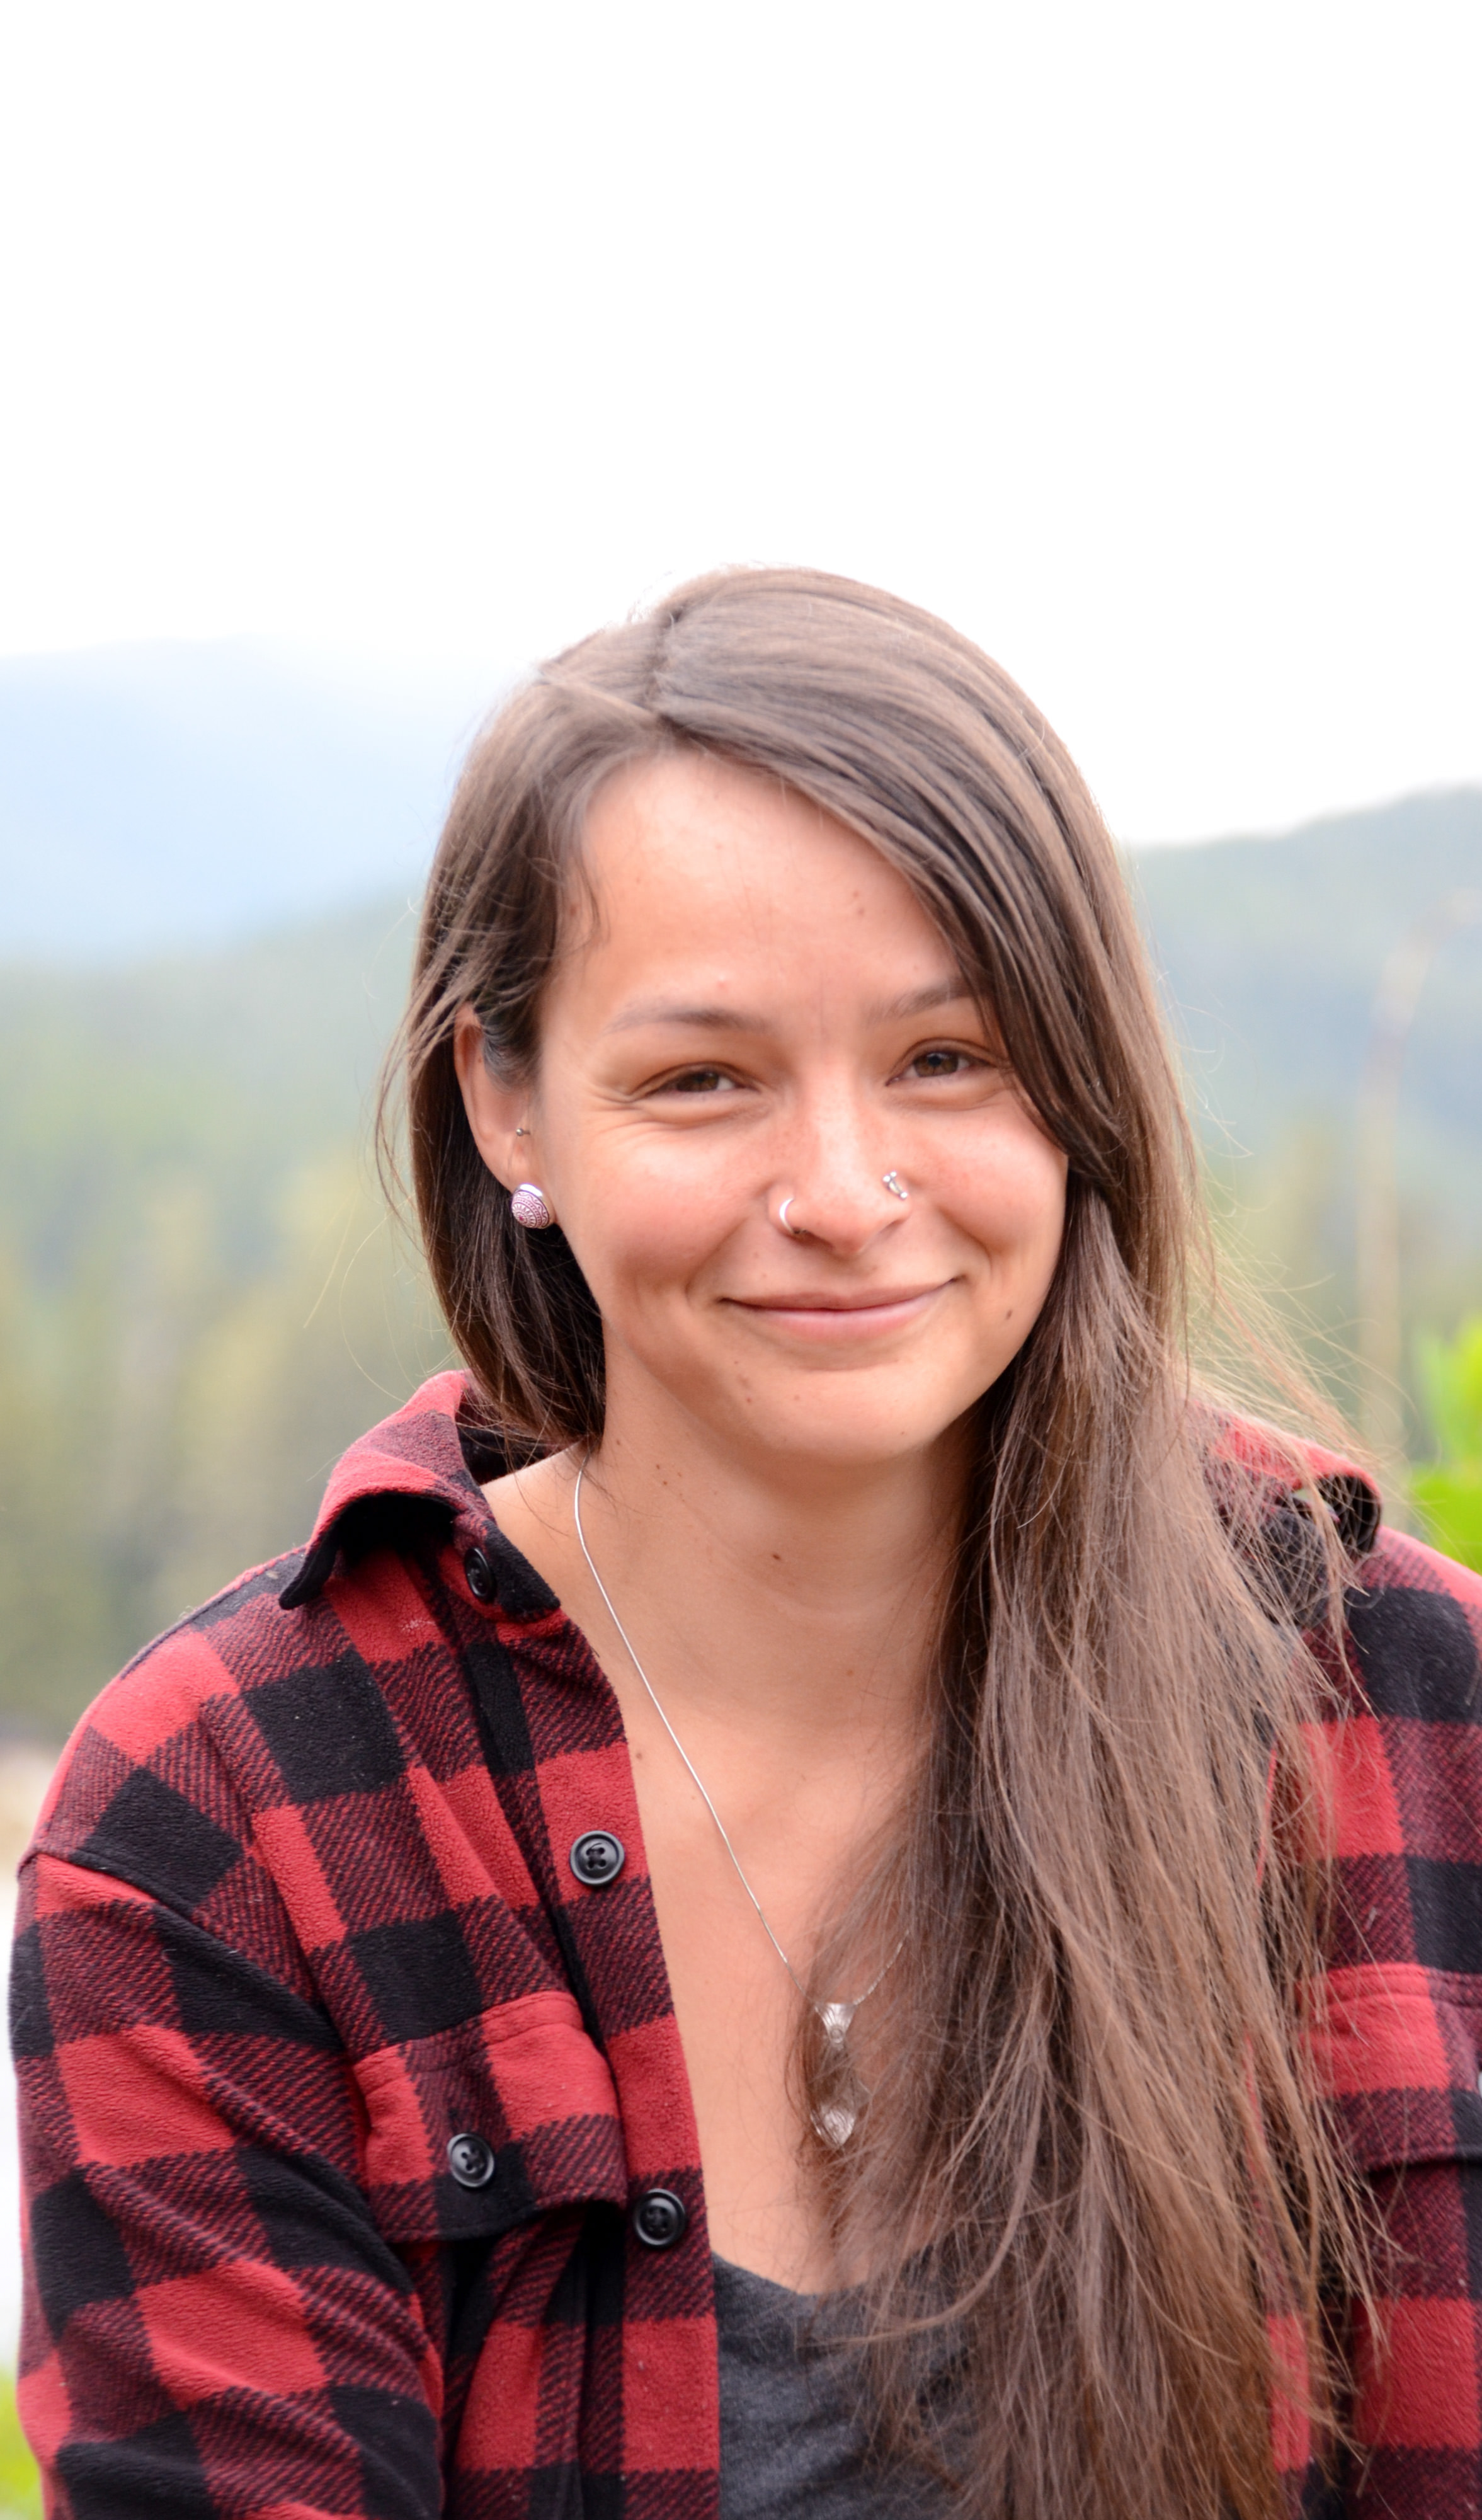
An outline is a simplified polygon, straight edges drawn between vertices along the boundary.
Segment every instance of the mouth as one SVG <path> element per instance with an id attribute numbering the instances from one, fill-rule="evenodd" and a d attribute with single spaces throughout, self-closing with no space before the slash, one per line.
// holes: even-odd
<path id="1" fill-rule="evenodd" d="M 798 1289 L 753 1298 L 727 1298 L 736 1308 L 803 1339 L 827 1343 L 839 1343 L 882 1337 L 923 1316 L 951 1281 L 917 1285 L 839 1292 Z"/>

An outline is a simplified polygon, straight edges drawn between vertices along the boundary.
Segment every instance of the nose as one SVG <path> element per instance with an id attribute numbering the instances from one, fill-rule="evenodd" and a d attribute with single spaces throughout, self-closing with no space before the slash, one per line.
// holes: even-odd
<path id="1" fill-rule="evenodd" d="M 788 1234 L 846 1258 L 858 1256 L 909 1212 L 909 1192 L 882 1125 L 882 1116 L 845 1087 L 811 1094 L 794 1113 L 783 1148 L 771 1213 Z"/>

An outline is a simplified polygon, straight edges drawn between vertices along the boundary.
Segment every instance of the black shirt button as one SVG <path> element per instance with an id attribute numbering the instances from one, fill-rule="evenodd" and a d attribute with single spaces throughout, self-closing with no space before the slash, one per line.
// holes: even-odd
<path id="1" fill-rule="evenodd" d="M 569 1857 L 570 1868 L 577 1880 L 589 1888 L 603 1888 L 615 1880 L 625 1864 L 625 1850 L 621 1841 L 611 1831 L 594 1829 L 582 1833 L 573 1843 Z"/>
<path id="2" fill-rule="evenodd" d="M 454 2136 L 447 2144 L 447 2162 L 452 2177 L 460 2186 L 470 2190 L 482 2189 L 495 2176 L 496 2156 L 493 2148 L 481 2135 L 464 2132 Z"/>
<path id="3" fill-rule="evenodd" d="M 633 2208 L 631 2220 L 634 2232 L 639 2241 L 651 2249 L 662 2250 L 672 2247 L 684 2236 L 688 2223 L 687 2209 L 678 2196 L 665 2188 L 653 2188 L 641 2196 Z"/>
<path id="4" fill-rule="evenodd" d="M 491 1567 L 487 1558 L 476 1547 L 467 1552 L 464 1563 L 466 1577 L 472 1595 L 478 1602 L 486 1602 L 494 1598 L 495 1586 Z"/>

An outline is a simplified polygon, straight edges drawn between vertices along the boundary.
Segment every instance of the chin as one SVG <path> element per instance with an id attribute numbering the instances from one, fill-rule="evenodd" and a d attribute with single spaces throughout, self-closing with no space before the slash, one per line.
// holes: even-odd
<path id="1" fill-rule="evenodd" d="M 726 1426 L 727 1436 L 754 1455 L 769 1454 L 791 1468 L 809 1462 L 835 1471 L 879 1469 L 899 1461 L 918 1460 L 944 1437 L 972 1402 L 939 1411 L 901 1411 L 864 1405 L 830 1407 L 831 1394 L 811 1386 L 769 1408 L 760 1403 Z"/>

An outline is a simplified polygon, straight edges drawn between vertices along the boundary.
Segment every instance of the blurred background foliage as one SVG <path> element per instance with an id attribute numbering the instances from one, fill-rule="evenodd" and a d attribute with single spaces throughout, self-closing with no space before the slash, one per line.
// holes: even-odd
<path id="1" fill-rule="evenodd" d="M 154 1634 L 237 1572 L 303 1538 L 339 1450 L 447 1358 L 411 1242 L 387 1217 L 367 1151 L 375 1077 L 405 990 L 414 922 L 403 894 L 228 944 L 92 966 L 13 960 L 0 983 L 0 1729 L 56 1739 L 112 1672 Z M 1386 950 L 1440 896 L 1482 876 L 1482 793 L 1459 791 L 1336 820 L 1288 836 L 1140 851 L 1131 871 L 1187 1064 L 1224 1248 L 1234 1270 L 1269 1289 L 1339 1404 L 1353 1406 L 1355 1109 L 1374 985 Z M 1482 936 L 1459 934 L 1436 962 L 1406 1058 L 1400 1174 L 1409 1423 L 1414 1501 L 1451 1550 L 1482 1558 Z"/>
<path id="2" fill-rule="evenodd" d="M 1450 1342 L 1422 1332 L 1417 1341 L 1419 1372 L 1439 1458 L 1415 1468 L 1411 1483 L 1413 1496 L 1437 1547 L 1466 1563 L 1482 1570 L 1482 1315 L 1472 1316 Z"/>
<path id="3" fill-rule="evenodd" d="M 0 995 L 0 1167 L 7 1189 L 0 1230 L 0 1718 L 10 1729 L 61 1732 L 122 1658 L 236 1572 L 303 1537 L 337 1453 L 447 1358 L 417 1264 L 378 1190 L 367 1147 L 375 1075 L 403 995 L 412 925 L 404 909 L 383 905 L 223 952 L 100 970 L 13 968 Z"/>
<path id="4" fill-rule="evenodd" d="M 14 2385 L 8 2374 L 0 2373 L 0 2520 L 42 2520 L 41 2489 L 35 2463 L 22 2430 L 17 2411 Z"/>

